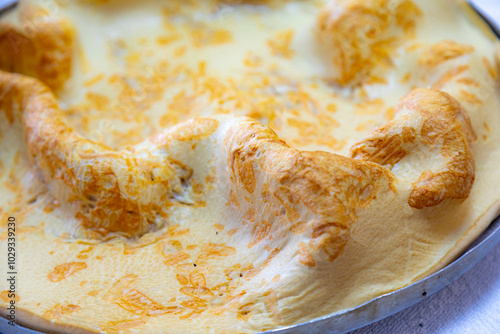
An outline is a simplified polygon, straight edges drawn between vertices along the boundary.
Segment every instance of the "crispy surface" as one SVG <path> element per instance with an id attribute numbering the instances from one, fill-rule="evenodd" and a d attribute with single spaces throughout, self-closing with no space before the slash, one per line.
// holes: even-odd
<path id="1" fill-rule="evenodd" d="M 475 178 L 475 164 L 471 144 L 476 138 L 470 122 L 469 116 L 455 99 L 448 94 L 432 89 L 418 89 L 411 92 L 402 99 L 396 108 L 397 118 L 393 121 L 373 132 L 370 136 L 351 148 L 352 158 L 375 162 L 382 165 L 394 166 L 413 151 L 428 151 L 428 155 L 438 154 L 442 163 L 431 169 L 425 170 L 414 185 L 409 200 L 410 207 L 420 209 L 437 205 L 447 198 L 464 199 L 468 197 Z"/>
<path id="2" fill-rule="evenodd" d="M 251 1 L 240 4 L 233 1 L 128 1 L 84 1 L 56 4 L 49 11 L 25 1 L 17 12 L 0 22 L 0 41 L 9 51 L 0 55 L 0 148 L 0 217 L 16 216 L 19 245 L 19 271 L 24 274 L 15 294 L 20 323 L 53 332 L 157 333 L 256 332 L 294 324 L 350 308 L 411 283 L 445 266 L 483 231 L 499 208 L 500 120 L 492 42 L 463 20 L 452 2 L 414 1 Z M 18 55 L 7 36 L 26 38 Z M 450 13 L 447 21 L 429 23 L 429 14 Z M 33 36 L 26 28 L 39 14 L 42 20 Z M 0 305 L 9 304 L 8 291 L 1 286 Z M 0 223 L 0 244 L 7 243 L 5 223 Z"/>
<path id="3" fill-rule="evenodd" d="M 0 58 L 0 70 L 19 73 L 38 78 L 55 91 L 60 90 L 71 75 L 74 52 L 74 29 L 70 22 L 62 18 L 49 17 L 44 10 L 24 6 L 20 13 L 21 26 L 15 26 L 9 23 L 0 22 L 0 47 L 2 51 Z"/>
<path id="4" fill-rule="evenodd" d="M 318 17 L 318 27 L 320 43 L 329 48 L 326 54 L 327 62 L 331 62 L 334 66 L 332 70 L 332 79 L 340 85 L 356 85 L 370 76 L 374 68 L 378 66 L 391 66 L 391 54 L 402 41 L 411 37 L 415 30 L 416 23 L 422 12 L 413 1 L 407 0 L 390 1 L 386 0 L 337 0 L 339 1 L 329 1 Z"/>

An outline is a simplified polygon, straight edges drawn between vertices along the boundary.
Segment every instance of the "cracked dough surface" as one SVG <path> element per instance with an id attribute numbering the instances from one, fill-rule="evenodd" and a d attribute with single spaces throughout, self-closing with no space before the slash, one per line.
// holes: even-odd
<path id="1" fill-rule="evenodd" d="M 500 103 L 497 85 L 498 57 L 495 37 L 462 1 L 398 0 L 140 1 L 131 0 L 27 1 L 0 19 L 0 249 L 7 248 L 7 217 L 14 216 L 17 222 L 17 322 L 30 327 L 51 332 L 158 333 L 252 333 L 298 323 L 351 308 L 412 283 L 447 265 L 487 227 L 500 210 Z M 9 302 L 5 281 L 0 286 L 1 313 Z"/>

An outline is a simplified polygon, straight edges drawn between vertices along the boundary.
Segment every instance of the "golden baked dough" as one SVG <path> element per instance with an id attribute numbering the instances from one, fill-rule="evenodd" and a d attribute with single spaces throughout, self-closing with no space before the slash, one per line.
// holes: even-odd
<path id="1" fill-rule="evenodd" d="M 500 113 L 500 97 L 497 86 L 497 40 L 462 1 L 384 0 L 134 1 L 27 1 L 0 19 L 0 218 L 0 245 L 6 250 L 8 216 L 17 221 L 17 322 L 40 330 L 65 333 L 199 333 L 256 332 L 299 323 L 360 305 L 375 297 L 411 284 L 448 264 L 487 227 L 500 210 Z M 10 302 L 7 286 L 1 285 L 0 314 Z M 0 270 L 9 271 L 4 260 Z"/>

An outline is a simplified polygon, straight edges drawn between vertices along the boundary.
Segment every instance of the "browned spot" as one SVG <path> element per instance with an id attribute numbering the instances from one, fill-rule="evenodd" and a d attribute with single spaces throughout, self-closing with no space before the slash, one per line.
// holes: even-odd
<path id="1" fill-rule="evenodd" d="M 238 151 L 233 152 L 233 158 L 231 166 L 234 170 L 234 173 L 237 178 L 242 184 L 245 189 L 251 194 L 255 191 L 256 183 L 254 171 L 252 164 L 252 160 L 247 158 L 245 155 Z"/>
<path id="2" fill-rule="evenodd" d="M 250 318 L 251 314 L 252 311 L 254 307 L 254 303 L 249 303 L 242 305 L 238 308 L 237 315 L 237 319 L 239 320 L 246 321 Z"/>
<path id="3" fill-rule="evenodd" d="M 190 258 L 190 255 L 187 253 L 183 251 L 179 252 L 178 252 L 171 254 L 164 254 L 164 255 L 166 259 L 164 262 L 166 265 L 170 266 L 175 265 Z"/>
<path id="4" fill-rule="evenodd" d="M 254 246 L 258 243 L 264 240 L 269 234 L 271 230 L 271 224 L 266 221 L 262 221 L 254 226 L 252 237 L 248 245 L 248 249 Z"/>
<path id="5" fill-rule="evenodd" d="M 433 68 L 448 60 L 454 59 L 473 52 L 474 48 L 471 46 L 457 43 L 457 42 L 449 40 L 445 40 L 438 43 L 432 46 L 427 50 L 423 53 L 419 59 L 419 63 L 429 68 Z"/>
<path id="6" fill-rule="evenodd" d="M 236 228 L 234 229 L 232 229 L 227 232 L 228 237 L 229 236 L 232 236 L 238 232 L 240 230 Z"/>
<path id="7" fill-rule="evenodd" d="M 298 222 L 290 226 L 290 231 L 294 234 L 301 234 L 307 231 L 307 224 L 305 224 L 301 221 L 298 221 Z"/>
<path id="8" fill-rule="evenodd" d="M 306 243 L 304 242 L 300 242 L 299 245 L 299 262 L 308 267 L 313 267 L 316 265 L 315 261 L 308 248 Z"/>
<path id="9" fill-rule="evenodd" d="M 296 225 L 302 223 L 298 220 L 300 219 L 300 214 L 296 208 L 294 207 L 289 198 L 280 198 L 285 195 L 281 192 L 274 192 L 273 195 L 278 200 L 285 211 L 286 213 L 286 219 L 291 223 Z"/>
<path id="10" fill-rule="evenodd" d="M 390 135 L 388 133 L 393 126 L 393 123 L 388 123 L 387 125 L 374 131 L 370 134 L 369 139 L 365 139 L 362 143 L 356 145 L 351 148 L 351 156 L 356 159 L 368 160 L 381 165 L 393 166 L 406 156 L 409 152 L 408 144 L 414 143 L 416 136 L 415 129 L 408 127 L 404 127 L 399 131 Z"/>
<path id="11" fill-rule="evenodd" d="M 177 240 L 171 240 L 167 242 L 167 243 L 178 251 L 182 250 L 182 248 L 183 248 L 181 243 Z"/>
<path id="12" fill-rule="evenodd" d="M 465 90 L 461 90 L 460 93 L 463 101 L 469 103 L 477 105 L 482 105 L 483 103 L 483 101 L 476 96 L 476 95 Z"/>
<path id="13" fill-rule="evenodd" d="M 54 270 L 50 273 L 48 275 L 48 279 L 53 282 L 58 282 L 63 280 L 67 278 L 75 273 L 79 271 L 87 268 L 87 264 L 84 262 L 70 262 L 72 263 L 67 263 L 56 266 Z"/>
<path id="14" fill-rule="evenodd" d="M 191 312 L 185 315 L 181 316 L 180 315 L 180 319 L 185 319 L 193 317 L 195 317 L 200 314 L 204 312 L 208 307 L 208 305 L 206 301 L 202 299 L 198 298 L 196 298 L 186 301 L 182 301 L 181 304 L 184 307 L 191 310 Z"/>
<path id="15" fill-rule="evenodd" d="M 14 192 L 19 191 L 16 189 L 19 189 L 20 185 L 20 180 L 16 173 L 17 171 L 18 170 L 14 167 L 12 167 L 7 178 L 3 184 L 5 188 L 6 188 Z"/>
<path id="16" fill-rule="evenodd" d="M 178 225 L 174 225 L 169 227 L 167 232 L 170 238 L 171 237 L 176 237 L 188 234 L 190 230 L 186 228 L 187 229 L 179 229 L 179 227 Z"/>
<path id="17" fill-rule="evenodd" d="M 5 115 L 9 123 L 12 124 L 14 121 L 14 112 L 12 104 L 8 103 L 3 103 L 3 105 L 1 105 Z M 4 97 L 2 96 L 6 95 L 6 92 L 2 92 L 1 91 L 0 96 Z"/>
<path id="18" fill-rule="evenodd" d="M 71 305 L 61 306 L 60 304 L 56 304 L 52 309 L 48 310 L 41 316 L 45 318 L 45 319 L 52 320 L 57 320 L 69 314 L 76 312 L 81 309 L 81 307 L 77 305 Z"/>
<path id="19" fill-rule="evenodd" d="M 178 274 L 177 273 L 176 277 L 178 281 L 181 285 L 185 285 L 189 284 L 189 282 L 188 277 L 187 279 L 184 275 Z"/>
<path id="20" fill-rule="evenodd" d="M 255 209 L 252 208 L 248 210 L 243 217 L 243 219 L 242 224 L 245 225 L 250 222 L 254 222 L 256 215 Z"/>
<path id="21" fill-rule="evenodd" d="M 181 124 L 175 127 L 175 131 L 173 131 L 173 138 L 180 141 L 185 141 L 200 140 L 209 136 L 215 132 L 218 127 L 219 122 L 217 120 L 209 118 L 196 118 Z"/>
<path id="22" fill-rule="evenodd" d="M 390 107 L 388 108 L 387 108 L 384 114 L 384 116 L 387 121 L 391 121 L 395 116 L 395 109 L 394 107 Z"/>
<path id="23" fill-rule="evenodd" d="M 416 18 L 422 16 L 422 11 L 417 7 L 413 1 L 403 1 L 398 4 L 395 10 L 395 16 L 397 24 L 402 28 L 407 36 L 413 37 L 416 26 Z"/>
<path id="24" fill-rule="evenodd" d="M 137 247 L 131 247 L 127 245 L 126 245 L 123 250 L 123 254 L 126 255 L 131 255 L 136 253 L 138 249 Z"/>
<path id="25" fill-rule="evenodd" d="M 191 272 L 189 275 L 189 279 L 192 285 L 194 286 L 198 286 L 205 287 L 206 285 L 206 280 L 204 274 L 202 273 Z"/>
<path id="26" fill-rule="evenodd" d="M 77 256 L 78 259 L 87 259 L 88 257 L 88 253 L 94 249 L 94 247 L 92 246 L 88 247 L 87 249 L 80 251 L 78 255 Z"/>
<path id="27" fill-rule="evenodd" d="M 144 325 L 146 322 L 142 320 L 138 319 L 131 319 L 133 320 L 128 320 L 112 321 L 105 323 L 100 326 L 103 331 L 107 333 L 110 332 L 119 332 L 124 331 Z"/>
<path id="28" fill-rule="evenodd" d="M 469 65 L 460 65 L 449 70 L 443 75 L 433 84 L 432 88 L 437 89 L 442 89 L 445 84 L 446 84 L 461 74 L 469 69 Z"/>
<path id="29" fill-rule="evenodd" d="M 14 300 L 15 302 L 19 302 L 20 298 L 18 294 L 18 293 L 13 292 L 9 292 L 9 290 L 3 290 L 0 294 L 0 299 L 1 299 L 6 303 L 10 303 L 11 300 Z"/>
<path id="30" fill-rule="evenodd" d="M 329 260 L 333 261 L 341 254 L 349 239 L 349 231 L 344 225 L 333 223 L 329 223 L 319 220 L 314 220 L 310 222 L 310 227 L 312 230 L 312 237 L 309 242 L 309 246 L 313 251 L 317 251 L 319 249 L 323 249 L 329 256 Z"/>
<path id="31" fill-rule="evenodd" d="M 53 200 L 46 205 L 43 210 L 44 213 L 48 214 L 52 212 L 57 208 L 60 206 L 59 201 L 55 200 Z"/>
<path id="32" fill-rule="evenodd" d="M 208 243 L 204 245 L 203 244 L 199 257 L 198 255 L 198 260 L 205 260 L 214 258 L 219 257 L 226 257 L 231 255 L 235 253 L 236 249 L 232 247 L 221 244 Z"/>
<path id="33" fill-rule="evenodd" d="M 237 198 L 235 193 L 233 189 L 231 189 L 229 199 L 227 203 L 226 202 L 226 206 L 235 206 L 237 208 L 241 207 L 240 206 Z"/>
<path id="34" fill-rule="evenodd" d="M 483 124 L 486 130 L 486 131 L 491 132 L 491 130 L 487 123 L 485 121 Z"/>
<path id="35" fill-rule="evenodd" d="M 485 57 L 482 58 L 483 62 L 487 68 L 492 78 L 496 79 L 498 74 L 498 72 L 496 68 L 487 57 L 483 56 Z"/>
<path id="36" fill-rule="evenodd" d="M 401 83 L 405 84 L 409 82 L 412 76 L 412 73 L 410 72 L 408 73 L 401 79 Z"/>
<path id="37" fill-rule="evenodd" d="M 280 280 L 280 275 L 276 275 L 272 280 L 274 282 L 279 282 Z"/>
<path id="38" fill-rule="evenodd" d="M 470 86 L 480 88 L 481 86 L 481 84 L 475 80 L 471 78 L 465 77 L 457 80 L 457 83 L 459 83 L 463 84 L 467 86 Z"/>
<path id="39" fill-rule="evenodd" d="M 164 306 L 156 302 L 141 292 L 134 288 L 134 283 L 136 278 L 133 276 L 128 276 L 120 279 L 105 296 L 104 300 L 113 302 L 114 303 L 127 311 L 140 316 L 157 316 L 169 313 L 175 313 L 181 311 L 177 306 Z"/>
<path id="40" fill-rule="evenodd" d="M 289 59 L 293 58 L 294 54 L 294 50 L 291 47 L 291 43 L 293 38 L 294 32 L 293 30 L 285 30 L 287 31 L 282 31 L 278 33 L 274 39 L 269 39 L 267 42 L 271 52 L 275 56 L 277 56 Z"/>
<path id="41" fill-rule="evenodd" d="M 207 287 L 203 286 L 183 286 L 180 290 L 180 292 L 188 296 L 192 297 L 199 298 L 203 296 L 213 295 L 213 293 Z"/>

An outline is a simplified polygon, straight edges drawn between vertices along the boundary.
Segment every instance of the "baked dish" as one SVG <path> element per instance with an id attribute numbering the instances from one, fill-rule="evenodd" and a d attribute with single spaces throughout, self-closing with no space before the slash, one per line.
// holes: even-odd
<path id="1" fill-rule="evenodd" d="M 497 43 L 492 33 L 464 1 L 404 0 L 262 0 L 258 1 L 50 0 L 24 2 L 0 19 L 0 179 L 1 249 L 7 249 L 9 216 L 16 218 L 16 322 L 42 331 L 68 333 L 252 333 L 295 324 L 351 308 L 416 281 L 440 269 L 460 254 L 498 216 L 500 205 L 500 100 L 497 85 L 498 70 Z M 0 302 L 3 316 L 12 298 L 3 280 Z M 8 272 L 7 261 L 1 261 L 1 272 Z"/>

